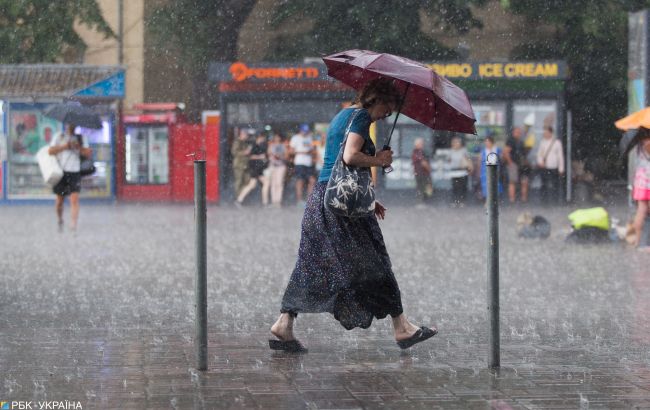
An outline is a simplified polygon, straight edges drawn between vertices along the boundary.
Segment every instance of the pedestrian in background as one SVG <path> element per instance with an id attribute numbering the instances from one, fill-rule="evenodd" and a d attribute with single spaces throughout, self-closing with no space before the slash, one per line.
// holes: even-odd
<path id="1" fill-rule="evenodd" d="M 248 183 L 239 194 L 235 203 L 238 207 L 242 206 L 244 200 L 256 187 L 259 182 L 263 187 L 265 178 L 264 172 L 268 165 L 266 156 L 267 148 L 266 136 L 262 133 L 257 135 L 255 142 L 251 148 L 249 154 L 248 169 L 250 178 Z"/>
<path id="2" fill-rule="evenodd" d="M 639 132 L 645 133 L 637 148 L 637 155 L 636 168 L 633 187 L 633 198 L 637 203 L 637 208 L 633 223 L 635 238 L 633 245 L 639 246 L 646 218 L 649 212 L 650 190 L 650 136 L 649 131 L 642 128 Z"/>
<path id="3" fill-rule="evenodd" d="M 80 173 L 81 161 L 80 156 L 90 157 L 92 152 L 85 137 L 75 133 L 75 124 L 65 124 L 63 132 L 57 133 L 51 141 L 48 153 L 55 156 L 64 173 L 63 177 L 53 188 L 53 192 L 56 196 L 55 207 L 58 223 L 59 232 L 63 231 L 64 219 L 63 221 L 64 200 L 66 196 L 70 196 L 71 216 L 71 231 L 76 232 L 78 222 L 79 208 L 79 196 L 81 188 L 81 177 Z"/>
<path id="4" fill-rule="evenodd" d="M 498 164 L 502 163 L 501 162 L 502 153 L 501 149 L 494 144 L 494 138 L 492 135 L 488 135 L 485 139 L 483 148 L 481 151 L 481 169 L 480 177 L 481 187 L 481 191 L 483 199 L 487 199 L 487 158 L 489 154 L 494 153 L 498 156 Z M 500 196 L 503 191 L 503 186 L 501 180 L 501 173 L 500 171 L 497 172 L 498 186 L 498 195 Z M 499 169 L 502 165 L 498 165 Z"/>
<path id="5" fill-rule="evenodd" d="M 303 218 L 298 259 L 282 300 L 281 315 L 272 327 L 270 332 L 277 338 L 269 341 L 270 349 L 301 353 L 306 350 L 293 334 L 294 320 L 299 313 L 329 312 L 348 330 L 356 327 L 369 328 L 374 318 L 392 317 L 395 337 L 400 348 L 404 349 L 429 338 L 436 334 L 438 330 L 412 325 L 403 313 L 400 291 L 391 267 L 391 263 L 377 219 L 384 219 L 386 208 L 377 201 L 374 215 L 357 218 L 347 218 L 333 213 L 324 204 L 325 190 L 349 124 L 349 132 L 343 155 L 344 161 L 351 166 L 360 167 L 386 166 L 392 163 L 392 151 L 386 150 L 375 153 L 375 147 L 369 135 L 369 129 L 372 122 L 388 117 L 396 107 L 401 97 L 390 80 L 378 79 L 371 82 L 360 92 L 354 105 L 339 112 L 331 122 L 328 132 L 324 164 L 318 183 L 310 197 Z"/>
<path id="6" fill-rule="evenodd" d="M 291 152 L 293 156 L 294 169 L 294 173 L 296 180 L 296 197 L 297 205 L 305 206 L 306 202 L 303 198 L 303 193 L 305 189 L 305 184 L 307 184 L 307 192 L 304 198 L 308 198 L 312 191 L 316 180 L 315 175 L 313 157 L 313 151 L 314 149 L 310 129 L 308 124 L 302 124 L 298 133 L 293 136 L 290 142 Z"/>
<path id="7" fill-rule="evenodd" d="M 511 137 L 507 139 L 503 155 L 504 162 L 507 170 L 508 180 L 508 197 L 511 204 L 516 202 L 516 197 L 517 187 L 519 184 L 520 190 L 520 196 L 521 202 L 526 203 L 528 200 L 529 174 L 529 166 L 527 166 L 526 151 L 522 137 L 522 129 L 518 127 L 513 127 Z"/>
<path id="8" fill-rule="evenodd" d="M 433 186 L 431 176 L 431 168 L 430 159 L 424 148 L 425 142 L 423 138 L 417 138 L 414 142 L 414 148 L 411 156 L 416 184 L 416 197 L 420 200 L 418 206 L 421 207 L 430 201 L 433 194 Z"/>
<path id="9" fill-rule="evenodd" d="M 272 140 L 269 144 L 267 153 L 269 160 L 268 173 L 268 177 L 264 179 L 263 192 L 263 203 L 268 205 L 269 199 L 269 192 L 270 190 L 271 204 L 276 207 L 281 207 L 284 185 L 284 181 L 287 169 L 286 165 L 287 153 L 283 138 L 281 134 L 275 133 Z"/>
<path id="10" fill-rule="evenodd" d="M 542 183 L 540 194 L 543 203 L 548 204 L 556 204 L 559 198 L 560 178 L 564 173 L 565 166 L 562 145 L 561 141 L 554 137 L 552 126 L 546 126 L 537 153 L 537 161 Z"/>
<path id="11" fill-rule="evenodd" d="M 463 145 L 460 137 L 456 136 L 451 139 L 451 150 L 449 155 L 450 175 L 452 186 L 452 206 L 464 207 L 466 198 L 469 174 L 473 171 L 473 167 L 471 159 L 466 149 Z"/>
<path id="12" fill-rule="evenodd" d="M 249 181 L 249 175 L 248 171 L 250 148 L 249 137 L 248 133 L 245 129 L 241 129 L 231 148 L 233 163 L 233 172 L 234 186 L 236 197 L 240 194 Z"/>

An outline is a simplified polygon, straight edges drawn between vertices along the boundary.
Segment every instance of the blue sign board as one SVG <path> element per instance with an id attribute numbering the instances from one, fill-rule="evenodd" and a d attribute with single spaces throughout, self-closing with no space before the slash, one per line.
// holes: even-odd
<path id="1" fill-rule="evenodd" d="M 74 94 L 75 96 L 113 98 L 123 98 L 125 95 L 125 84 L 124 71 L 121 71 L 111 76 L 85 88 Z"/>

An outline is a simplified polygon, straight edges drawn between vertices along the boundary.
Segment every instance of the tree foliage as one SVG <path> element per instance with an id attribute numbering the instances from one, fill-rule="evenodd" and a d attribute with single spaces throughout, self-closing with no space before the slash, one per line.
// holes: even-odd
<path id="1" fill-rule="evenodd" d="M 100 10 L 95 0 L 0 0 L 0 63 L 9 64 L 54 62 L 61 58 L 63 52 L 70 48 L 79 52 L 85 50 L 85 44 L 74 29 L 74 23 L 78 21 L 102 33 L 107 37 L 115 35 L 103 18 Z"/>
<path id="2" fill-rule="evenodd" d="M 484 4 L 487 0 L 384 0 L 380 1 L 368 0 L 351 1 L 343 0 L 314 1 L 310 0 L 290 0 L 282 3 L 277 9 L 274 19 L 276 27 L 291 21 L 300 15 L 311 21 L 313 27 L 308 32 L 280 37 L 268 55 L 268 59 L 282 60 L 299 59 L 320 54 L 327 54 L 350 48 L 363 48 L 377 51 L 394 53 L 416 59 L 447 59 L 457 57 L 456 52 L 435 40 L 433 33 L 424 32 L 421 19 L 421 13 L 432 19 L 435 27 L 458 33 L 465 33 L 475 27 L 481 28 L 481 22 L 473 16 L 470 6 Z"/>
<path id="3" fill-rule="evenodd" d="M 154 10 L 145 22 L 146 28 L 152 35 L 152 45 L 155 52 L 161 54 L 178 54 L 184 72 L 192 78 L 193 88 L 187 99 L 188 113 L 193 117 L 202 109 L 206 109 L 211 103 L 209 94 L 205 91 L 210 89 L 207 80 L 208 63 L 216 61 L 233 61 L 237 55 L 237 43 L 240 30 L 255 5 L 256 0 L 174 0 L 165 2 Z"/>
<path id="4" fill-rule="evenodd" d="M 544 1 L 528 0 L 502 0 L 502 5 L 512 12 L 527 17 L 530 39 L 514 49 L 512 57 L 516 59 L 565 59 L 569 65 L 570 75 L 567 87 L 567 104 L 573 115 L 573 126 L 578 158 L 586 160 L 591 169 L 604 176 L 621 175 L 616 171 L 618 155 L 616 147 L 620 134 L 614 127 L 613 122 L 627 113 L 627 37 L 627 12 L 650 6 L 650 1 L 632 0 L 575 0 L 571 1 L 555 0 Z M 552 30 L 551 38 L 538 37 L 533 34 L 544 28 Z"/>

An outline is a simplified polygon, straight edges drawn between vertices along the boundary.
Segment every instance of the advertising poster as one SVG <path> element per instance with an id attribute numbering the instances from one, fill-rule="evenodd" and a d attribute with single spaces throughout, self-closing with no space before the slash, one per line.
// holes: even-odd
<path id="1" fill-rule="evenodd" d="M 648 10 L 644 10 L 628 14 L 629 39 L 628 42 L 628 113 L 633 113 L 645 107 L 646 103 L 647 58 L 648 41 L 647 37 L 648 33 Z"/>
<path id="2" fill-rule="evenodd" d="M 39 197 L 52 194 L 50 190 L 43 180 L 36 159 L 36 154 L 42 146 L 49 144 L 55 134 L 61 131 L 62 124 L 56 120 L 43 116 L 40 109 L 35 108 L 26 110 L 10 110 L 8 125 L 8 161 L 7 190 L 10 198 L 22 198 Z"/>

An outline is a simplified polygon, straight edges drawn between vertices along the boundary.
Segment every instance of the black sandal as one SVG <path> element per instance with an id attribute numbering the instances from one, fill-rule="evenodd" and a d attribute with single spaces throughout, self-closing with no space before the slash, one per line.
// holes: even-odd
<path id="1" fill-rule="evenodd" d="M 415 332 L 410 338 L 396 342 L 401 349 L 406 349 L 411 347 L 416 344 L 424 341 L 434 336 L 438 333 L 438 329 L 431 329 L 423 326 Z"/>
<path id="2" fill-rule="evenodd" d="M 283 341 L 279 340 L 269 339 L 269 345 L 270 349 L 275 350 L 283 351 L 291 353 L 306 353 L 309 351 L 297 340 Z"/>

